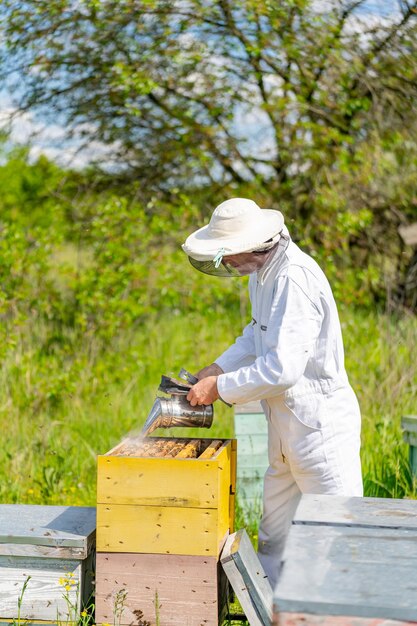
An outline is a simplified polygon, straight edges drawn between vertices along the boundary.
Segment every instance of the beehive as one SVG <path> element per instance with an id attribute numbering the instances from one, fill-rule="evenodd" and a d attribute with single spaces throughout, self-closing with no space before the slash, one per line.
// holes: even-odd
<path id="1" fill-rule="evenodd" d="M 157 614 L 160 626 L 216 626 L 225 607 L 227 588 L 219 563 L 219 555 L 227 535 L 233 528 L 236 455 L 235 440 L 179 439 L 150 437 L 144 440 L 132 437 L 98 459 L 96 622 L 112 622 L 118 598 L 124 597 L 124 607 L 120 622 L 126 625 L 139 618 L 154 625 Z"/>
<path id="2" fill-rule="evenodd" d="M 88 604 L 92 601 L 93 579 L 93 554 L 96 516 L 94 507 L 79 507 L 24 505 L 0 505 L 0 619 L 14 621 L 18 615 L 18 598 L 22 595 L 20 614 L 21 620 L 63 622 L 78 618 L 83 604 Z M 70 615 L 65 595 L 73 608 Z M 23 594 L 24 581 L 28 581 Z M 64 583 L 68 581 L 66 590 Z"/>
<path id="3" fill-rule="evenodd" d="M 417 564 L 416 546 L 417 540 L 417 502 L 397 499 L 367 498 L 303 494 L 295 514 L 287 539 L 282 560 L 283 566 L 274 594 L 274 626 L 302 626 L 306 624 L 329 626 L 398 626 L 417 623 L 417 585 L 414 580 Z"/>
<path id="4" fill-rule="evenodd" d="M 260 402 L 252 402 L 235 406 L 234 418 L 235 434 L 238 443 L 237 458 L 237 484 L 238 504 L 248 516 L 261 512 L 262 506 L 263 479 L 268 466 L 268 447 L 267 424 Z"/>

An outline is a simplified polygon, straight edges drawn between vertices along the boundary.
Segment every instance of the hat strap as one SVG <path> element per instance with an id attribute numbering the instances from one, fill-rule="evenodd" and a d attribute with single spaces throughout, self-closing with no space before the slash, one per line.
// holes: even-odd
<path id="1" fill-rule="evenodd" d="M 222 261 L 224 255 L 226 251 L 225 248 L 220 248 L 213 259 L 213 262 L 216 269 L 219 267 Z"/>

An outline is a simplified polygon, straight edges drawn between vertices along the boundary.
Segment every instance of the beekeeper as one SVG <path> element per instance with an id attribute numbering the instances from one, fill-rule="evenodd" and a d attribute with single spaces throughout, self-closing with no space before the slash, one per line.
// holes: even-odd
<path id="1" fill-rule="evenodd" d="M 220 397 L 229 403 L 238 404 L 261 400 L 268 424 L 268 444 L 269 466 L 264 479 L 263 514 L 259 530 L 258 554 L 273 587 L 277 579 L 284 541 L 301 493 L 359 496 L 363 495 L 360 460 L 360 409 L 345 370 L 341 329 L 336 306 L 329 283 L 317 263 L 292 242 L 281 213 L 275 210 L 262 209 L 253 201 L 243 198 L 232 198 L 216 207 L 208 224 L 190 235 L 182 247 L 194 267 L 207 274 L 219 276 L 249 276 L 249 290 L 253 317 L 239 338 L 213 363 L 198 372 L 199 382 L 193 386 L 187 397 L 192 405 L 208 405 Z"/>

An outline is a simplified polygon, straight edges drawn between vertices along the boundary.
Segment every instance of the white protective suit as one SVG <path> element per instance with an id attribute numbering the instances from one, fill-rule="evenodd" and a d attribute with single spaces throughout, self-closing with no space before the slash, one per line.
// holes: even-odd
<path id="1" fill-rule="evenodd" d="M 360 445 L 360 411 L 356 397 L 349 383 L 345 369 L 341 329 L 336 306 L 329 283 L 317 263 L 294 244 L 288 236 L 283 236 L 271 262 L 259 272 L 250 276 L 249 287 L 253 319 L 233 345 L 215 360 L 225 373 L 217 378 L 219 396 L 230 403 L 239 404 L 260 399 L 268 422 L 269 467 L 264 478 L 264 509 L 259 531 L 258 554 L 273 587 L 279 574 L 281 552 L 290 523 L 301 493 L 308 493 L 359 496 L 363 494 L 359 453 Z"/>

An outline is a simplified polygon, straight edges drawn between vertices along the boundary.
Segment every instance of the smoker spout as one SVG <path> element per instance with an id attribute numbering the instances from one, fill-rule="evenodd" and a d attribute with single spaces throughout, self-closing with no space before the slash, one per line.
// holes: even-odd
<path id="1" fill-rule="evenodd" d="M 161 414 L 162 414 L 162 410 L 160 398 L 156 398 L 156 399 L 148 416 L 142 429 L 141 434 L 144 436 L 146 436 L 152 432 L 160 426 L 162 421 Z"/>

